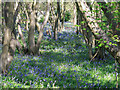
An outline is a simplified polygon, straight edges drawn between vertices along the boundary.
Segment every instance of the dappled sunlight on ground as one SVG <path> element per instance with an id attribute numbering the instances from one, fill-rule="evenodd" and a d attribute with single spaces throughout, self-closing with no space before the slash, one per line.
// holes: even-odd
<path id="1" fill-rule="evenodd" d="M 102 62 L 100 61 L 90 62 L 89 60 L 88 53 L 88 49 L 84 42 L 83 37 L 82 35 L 77 36 L 75 32 L 71 28 L 71 31 L 67 30 L 63 31 L 63 32 L 58 34 L 58 40 L 56 41 L 52 39 L 51 40 L 49 36 L 44 36 L 42 42 L 41 40 L 40 50 L 41 56 L 29 56 L 31 55 L 26 56 L 22 56 L 18 54 L 16 54 L 12 63 L 9 69 L 9 72 L 7 77 L 3 76 L 3 79 L 4 87 L 8 87 L 27 88 L 46 88 L 44 87 L 53 88 L 62 88 L 60 87 L 69 88 L 85 88 L 92 87 L 90 88 L 97 87 L 104 87 L 104 88 L 108 87 L 110 88 L 115 87 L 115 77 L 114 68 L 114 64 L 112 59 L 110 63 L 109 58 L 106 59 L 107 63 Z"/>

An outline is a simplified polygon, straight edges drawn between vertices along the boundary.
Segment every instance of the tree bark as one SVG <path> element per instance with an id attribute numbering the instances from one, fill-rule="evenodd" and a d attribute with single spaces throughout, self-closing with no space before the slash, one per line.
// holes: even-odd
<path id="1" fill-rule="evenodd" d="M 33 2 L 29 2 L 27 5 L 28 15 L 30 20 L 30 24 L 28 34 L 28 42 L 29 48 L 28 46 L 29 50 L 29 53 L 32 55 L 34 55 L 35 51 L 35 40 L 34 36 L 35 28 L 35 11 L 33 7 Z"/>
<path id="2" fill-rule="evenodd" d="M 39 35 L 37 40 L 36 49 L 34 50 L 39 51 L 40 44 L 43 36 L 44 27 L 47 22 L 49 18 L 50 6 L 50 0 L 48 0 L 47 5 L 47 9 L 44 21 L 40 27 Z"/>
<path id="3" fill-rule="evenodd" d="M 24 38 L 21 28 L 20 24 L 18 22 L 18 32 L 21 38 L 22 42 L 24 46 L 24 49 L 27 49 L 27 45 Z"/>
<path id="4" fill-rule="evenodd" d="M 87 23 L 82 24 L 81 21 L 84 21 L 84 17 L 83 19 L 82 14 L 79 10 L 79 8 L 77 4 L 76 3 L 77 13 L 77 25 L 78 25 L 82 25 L 80 27 L 78 26 L 77 29 L 77 36 L 79 34 L 79 30 L 82 35 L 83 33 L 84 38 L 89 50 L 89 59 L 91 60 L 93 56 L 92 52 L 93 53 L 92 51 L 93 39 L 92 31 L 91 33 L 90 29 L 88 25 L 87 24 Z M 85 29 L 87 30 L 82 30 Z"/>
<path id="5" fill-rule="evenodd" d="M 62 15 L 61 20 L 61 27 L 60 31 L 61 33 L 64 28 L 65 15 L 65 10 L 66 6 L 65 8 L 65 2 L 62 0 L 62 7 L 61 5 L 62 9 L 62 13 L 61 17 Z"/>
<path id="6" fill-rule="evenodd" d="M 8 70 L 10 63 L 11 65 L 11 62 L 13 59 L 14 54 L 15 50 L 15 49 L 17 46 L 21 48 L 20 43 L 15 40 L 13 44 L 13 41 L 14 37 L 15 37 L 13 33 L 14 26 L 15 22 L 14 24 L 15 20 L 14 22 L 15 18 L 14 20 L 15 16 L 14 18 L 15 13 L 14 6 L 14 2 L 6 2 L 4 8 L 5 6 L 4 11 L 5 25 L 5 29 L 3 30 L 4 32 L 4 37 L 2 51 L 0 59 L 0 63 L 3 65 L 0 65 L 1 67 L 2 72 L 5 74 L 7 73 L 7 68 Z"/>
<path id="7" fill-rule="evenodd" d="M 19 12 L 20 12 L 22 5 L 22 3 L 20 2 L 18 2 L 18 6 L 17 4 L 16 8 L 14 8 L 15 13 L 14 11 L 13 24 L 13 28 L 12 32 L 14 35 L 14 36 L 16 40 L 16 36 L 17 34 L 15 28 L 16 19 L 17 17 Z"/>
<path id="8" fill-rule="evenodd" d="M 96 20 L 100 18 L 101 20 L 99 20 L 99 24 L 101 22 L 102 23 L 102 17 L 103 13 L 101 13 L 101 9 L 98 9 L 99 5 L 96 3 L 90 4 L 92 3 L 87 2 L 87 4 L 91 10 L 92 12 L 90 13 L 93 13 L 95 17 Z M 94 56 L 92 57 L 94 57 L 93 60 L 95 58 L 97 60 L 103 60 L 105 57 L 105 50 L 103 46 L 102 47 L 98 47 L 98 45 L 101 43 L 97 43 L 99 42 L 95 40 L 95 46 L 99 48 L 95 48 Z M 96 11 L 96 12 L 93 12 L 93 10 Z M 98 10 L 100 12 L 97 12 Z M 92 7 L 91 8 L 91 6 L 92 6 Z M 98 18 L 98 16 L 99 16 L 99 17 Z M 98 21 L 97 22 L 98 24 Z"/>
<path id="9" fill-rule="evenodd" d="M 25 10 L 26 18 L 26 29 L 28 32 L 28 28 L 29 18 L 27 11 L 28 10 Z"/>
<path id="10" fill-rule="evenodd" d="M 57 15 L 55 21 L 54 31 L 53 29 L 54 33 L 54 39 L 57 40 L 57 32 L 59 31 L 58 28 L 58 21 L 60 18 L 60 4 L 59 0 L 58 0 L 57 5 Z"/>
<path id="11" fill-rule="evenodd" d="M 76 20 L 77 16 L 76 11 L 77 13 L 76 8 L 75 2 L 73 8 L 74 6 L 74 15 L 73 20 L 73 24 L 76 25 L 76 24 L 77 18 Z"/>
<path id="12" fill-rule="evenodd" d="M 7 68 L 6 68 L 8 60 L 9 52 L 10 54 L 9 50 L 9 46 L 11 38 L 11 33 L 13 29 L 13 12 L 14 6 L 13 8 L 14 4 L 15 3 L 10 2 L 6 2 L 5 5 L 4 11 L 5 15 L 4 13 L 5 17 L 4 15 L 5 19 L 6 26 L 4 32 L 4 38 L 2 50 L 1 59 L 0 59 L 2 63 L 2 66 L 1 67 L 4 74 L 7 72 Z M 9 18 L 10 17 L 12 18 Z"/>

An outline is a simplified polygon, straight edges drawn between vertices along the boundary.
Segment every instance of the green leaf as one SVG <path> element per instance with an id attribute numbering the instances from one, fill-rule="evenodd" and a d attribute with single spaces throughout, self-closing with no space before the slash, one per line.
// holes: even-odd
<path id="1" fill-rule="evenodd" d="M 110 46 L 106 45 L 104 46 L 107 48 Z"/>
<path id="2" fill-rule="evenodd" d="M 83 30 L 86 30 L 86 28 L 83 28 Z"/>
<path id="3" fill-rule="evenodd" d="M 101 43 L 97 46 L 101 47 L 105 44 Z"/>
<path id="4" fill-rule="evenodd" d="M 100 18 L 95 19 L 98 20 L 100 20 Z"/>
<path id="5" fill-rule="evenodd" d="M 89 32 L 89 30 L 86 31 Z"/>
<path id="6" fill-rule="evenodd" d="M 4 17 L 0 17 L 3 19 L 4 19 Z"/>
<path id="7" fill-rule="evenodd" d="M 118 35 L 114 35 L 113 37 L 118 37 Z"/>
<path id="8" fill-rule="evenodd" d="M 104 22 L 103 25 L 106 25 Z"/>
<path id="9" fill-rule="evenodd" d="M 86 11 L 83 11 L 84 14 Z"/>
<path id="10" fill-rule="evenodd" d="M 98 6 L 95 7 L 98 8 Z"/>
<path id="11" fill-rule="evenodd" d="M 100 10 L 95 10 L 96 13 L 100 12 L 98 11 Z"/>
<path id="12" fill-rule="evenodd" d="M 119 32 L 120 28 L 116 28 L 117 32 L 118 30 Z"/>
<path id="13" fill-rule="evenodd" d="M 110 46 L 112 43 L 113 42 L 109 42 Z"/>
<path id="14" fill-rule="evenodd" d="M 108 31 L 107 35 L 111 34 L 109 33 Z"/>
<path id="15" fill-rule="evenodd" d="M 112 28 L 112 26 L 109 26 L 109 28 Z"/>
<path id="16" fill-rule="evenodd" d="M 82 24 L 87 23 L 85 21 L 81 21 Z"/>
<path id="17" fill-rule="evenodd" d="M 107 41 L 104 41 L 105 44 Z"/>
<path id="18" fill-rule="evenodd" d="M 82 25 L 74 25 L 78 27 Z"/>
<path id="19" fill-rule="evenodd" d="M 103 41 L 103 39 L 99 39 L 102 41 Z"/>
<path id="20" fill-rule="evenodd" d="M 91 16 L 86 16 L 89 17 Z"/>
<path id="21" fill-rule="evenodd" d="M 97 48 L 99 47 L 94 47 Z"/>
<path id="22" fill-rule="evenodd" d="M 99 33 L 94 33 L 97 35 L 99 35 Z"/>
<path id="23" fill-rule="evenodd" d="M 111 44 L 116 46 L 118 45 L 116 44 Z"/>

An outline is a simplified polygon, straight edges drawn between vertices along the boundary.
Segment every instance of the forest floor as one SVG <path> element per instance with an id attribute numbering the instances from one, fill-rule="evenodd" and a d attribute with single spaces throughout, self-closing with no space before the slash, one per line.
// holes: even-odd
<path id="1" fill-rule="evenodd" d="M 2 80 L 4 89 L 5 88 L 7 87 L 11 88 L 15 87 L 16 88 L 47 88 L 45 87 L 52 88 L 91 88 L 95 87 L 108 88 L 115 88 L 116 81 L 115 78 L 115 68 L 114 59 L 110 56 L 106 58 L 106 62 L 99 60 L 94 62 L 90 62 L 89 60 L 88 53 L 88 48 L 85 43 L 83 36 L 81 34 L 77 35 L 76 35 L 75 31 L 76 31 L 72 24 L 68 23 L 65 23 L 65 29 L 60 33 L 58 33 L 58 40 L 54 40 L 44 33 L 43 39 L 41 43 L 40 48 L 41 56 L 22 56 L 18 54 L 15 55 L 12 63 L 9 69 L 9 72 L 7 76 L 3 76 Z"/>

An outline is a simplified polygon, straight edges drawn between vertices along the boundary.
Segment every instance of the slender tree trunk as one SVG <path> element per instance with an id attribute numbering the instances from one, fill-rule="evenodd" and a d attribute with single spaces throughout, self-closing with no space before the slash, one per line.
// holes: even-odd
<path id="1" fill-rule="evenodd" d="M 35 27 L 35 11 L 33 7 L 32 8 L 33 4 L 32 2 L 31 2 L 27 4 L 28 15 L 30 20 L 30 24 L 28 34 L 28 40 L 29 48 L 29 52 L 30 54 L 34 54 L 35 53 L 34 49 L 35 51 L 35 41 L 34 37 Z"/>
<path id="2" fill-rule="evenodd" d="M 3 38 L 4 40 L 3 36 L 4 28 L 5 23 L 4 19 L 1 18 L 0 21 L 1 30 L 0 31 L 0 43 L 3 44 Z M 1 12 L 0 10 L 0 16 L 4 17 L 4 12 L 3 14 L 4 8 L 3 2 L 2 1 L 0 5 L 1 9 L 0 8 Z"/>
<path id="3" fill-rule="evenodd" d="M 57 15 L 55 20 L 54 33 L 54 39 L 57 40 L 57 35 L 58 29 L 57 31 L 58 25 L 58 21 L 60 18 L 60 4 L 59 0 L 58 0 L 57 5 Z"/>
<path id="4" fill-rule="evenodd" d="M 80 16 L 80 13 L 78 9 L 79 8 L 76 4 L 77 12 L 77 25 L 80 25 L 80 23 L 82 20 L 82 16 Z M 78 35 L 81 28 L 78 26 L 77 27 L 76 34 Z M 82 33 L 82 32 L 81 31 L 81 33 Z"/>
<path id="5" fill-rule="evenodd" d="M 55 24 L 53 32 L 54 30 L 54 39 L 57 40 L 57 34 L 58 30 L 57 32 L 58 20 L 58 14 L 57 17 L 55 21 Z"/>
<path id="6" fill-rule="evenodd" d="M 23 3 L 19 2 L 17 4 L 16 2 L 16 7 L 14 9 L 15 13 L 14 11 L 13 24 L 13 28 L 12 32 L 14 35 L 14 36 L 16 40 L 16 36 L 17 34 L 15 29 L 15 25 L 18 14 L 19 13 L 22 6 L 22 4 Z"/>
<path id="7" fill-rule="evenodd" d="M 65 15 L 65 4 L 64 0 L 62 0 L 62 4 L 61 5 L 62 9 L 61 22 L 61 27 L 60 31 L 61 33 L 64 28 Z"/>
<path id="8" fill-rule="evenodd" d="M 25 10 L 26 18 L 26 27 L 25 27 L 28 32 L 28 28 L 29 18 L 27 11 L 28 10 Z"/>
<path id="9" fill-rule="evenodd" d="M 57 28 L 60 33 L 61 26 L 60 22 L 61 18 L 60 5 L 60 0 L 58 0 L 57 4 L 57 8 L 58 18 L 58 27 Z"/>
<path id="10" fill-rule="evenodd" d="M 76 12 L 77 14 L 75 2 L 74 4 L 74 13 L 73 24 L 76 25 L 77 18 L 76 20 L 77 17 L 77 15 Z"/>
<path id="11" fill-rule="evenodd" d="M 18 31 L 22 41 L 24 46 L 24 49 L 28 48 L 27 47 L 27 45 L 24 38 L 21 28 L 20 24 L 18 22 Z"/>
<path id="12" fill-rule="evenodd" d="M 36 49 L 35 49 L 38 53 L 40 45 L 43 35 L 44 27 L 47 22 L 49 18 L 50 6 L 50 0 L 48 0 L 47 5 L 47 9 L 44 21 L 42 25 L 40 27 L 39 35 L 37 40 Z"/>

